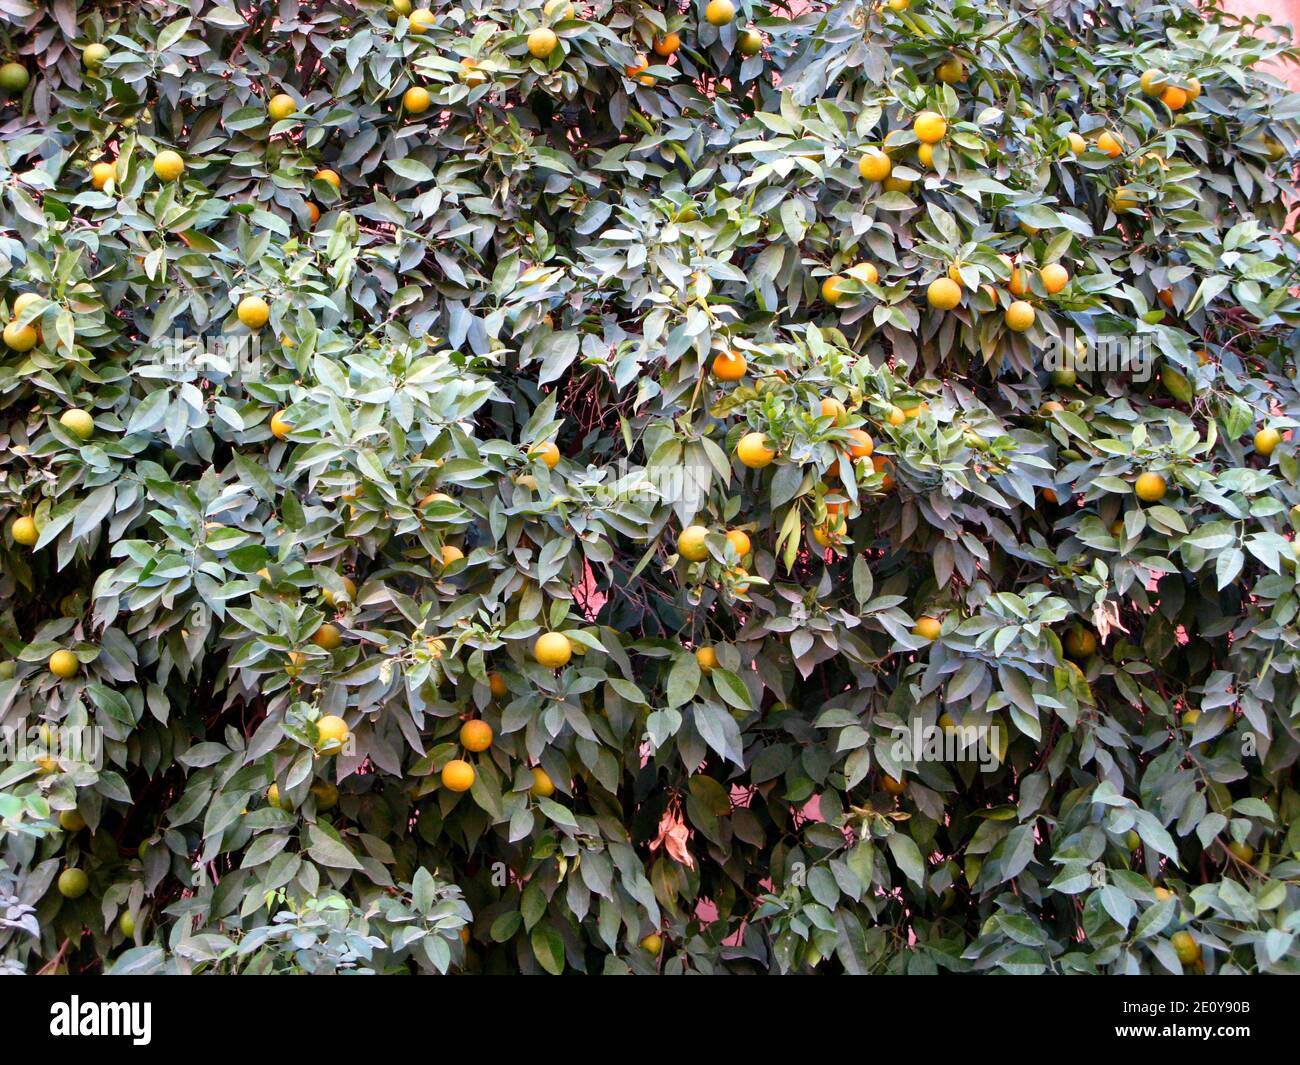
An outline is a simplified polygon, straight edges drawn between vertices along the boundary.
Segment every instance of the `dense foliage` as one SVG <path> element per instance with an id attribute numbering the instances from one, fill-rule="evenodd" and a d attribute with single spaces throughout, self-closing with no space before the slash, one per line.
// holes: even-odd
<path id="1" fill-rule="evenodd" d="M 539 3 L 283 0 L 0 3 L 2 396 L 0 720 L 10 739 L 0 775 L 0 966 L 44 971 L 1300 971 L 1300 609 L 1296 571 L 1299 248 L 1286 223 L 1300 106 L 1276 72 L 1296 58 L 1283 34 L 1186 1 L 751 4 Z M 102 759 L 62 746 L 73 735 L 102 738 Z M 923 729 L 945 750 L 910 750 L 899 735 Z"/>

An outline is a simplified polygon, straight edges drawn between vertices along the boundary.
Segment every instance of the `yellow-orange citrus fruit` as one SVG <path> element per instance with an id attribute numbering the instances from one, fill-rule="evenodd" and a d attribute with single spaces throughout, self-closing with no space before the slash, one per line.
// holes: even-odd
<path id="1" fill-rule="evenodd" d="M 427 89 L 420 86 L 412 86 L 405 91 L 402 98 L 403 108 L 410 114 L 421 114 L 431 106 L 431 97 Z"/>
<path id="2" fill-rule="evenodd" d="M 766 446 L 766 439 L 765 434 L 758 432 L 752 432 L 743 436 L 738 443 L 736 453 L 738 458 L 742 464 L 749 468 L 758 469 L 770 465 L 775 458 L 776 452 Z"/>
<path id="3" fill-rule="evenodd" d="M 538 27 L 530 32 L 527 39 L 528 52 L 535 58 L 544 60 L 550 57 L 558 45 L 558 36 L 548 27 Z"/>
<path id="4" fill-rule="evenodd" d="M 711 646 L 697 648 L 695 655 L 698 664 L 701 671 L 706 674 L 712 671 L 718 665 L 718 661 L 715 649 Z"/>
<path id="5" fill-rule="evenodd" d="M 882 181 L 888 177 L 892 170 L 892 161 L 886 153 L 876 148 L 871 148 L 866 151 L 860 159 L 858 166 L 860 176 L 866 180 L 877 182 Z"/>
<path id="6" fill-rule="evenodd" d="M 837 306 L 844 297 L 842 289 L 845 280 L 841 275 L 833 274 L 823 280 L 821 288 L 821 294 L 824 301 L 833 306 Z"/>
<path id="7" fill-rule="evenodd" d="M 1007 327 L 1014 332 L 1024 332 L 1032 326 L 1035 320 L 1035 310 L 1028 302 L 1017 300 L 1008 307 L 1004 316 Z"/>
<path id="8" fill-rule="evenodd" d="M 1262 428 L 1254 435 L 1254 446 L 1256 451 L 1265 457 L 1270 456 L 1281 441 L 1281 435 L 1278 430 L 1271 428 Z"/>
<path id="9" fill-rule="evenodd" d="M 866 431 L 859 428 L 850 429 L 848 434 L 851 440 L 849 447 L 849 453 L 852 458 L 856 459 L 870 456 L 874 449 L 874 443 L 872 438 Z"/>
<path id="10" fill-rule="evenodd" d="M 540 767 L 532 767 L 531 774 L 533 782 L 530 788 L 530 793 L 536 798 L 548 798 L 554 794 L 555 786 L 551 777 Z"/>
<path id="11" fill-rule="evenodd" d="M 1066 268 L 1058 263 L 1052 263 L 1043 267 L 1040 272 L 1040 277 L 1046 291 L 1050 294 L 1055 294 L 1063 290 L 1069 282 L 1069 274 Z"/>
<path id="12" fill-rule="evenodd" d="M 734 20 L 736 9 L 732 0 L 709 0 L 705 12 L 705 18 L 711 25 L 719 27 L 727 24 Z"/>
<path id="13" fill-rule="evenodd" d="M 535 642 L 533 650 L 534 659 L 541 665 L 550 669 L 558 669 L 567 664 L 572 656 L 572 646 L 568 638 L 562 633 L 548 632 L 540 635 Z"/>
<path id="14" fill-rule="evenodd" d="M 747 360 L 740 351 L 724 350 L 715 357 L 712 366 L 713 376 L 722 381 L 736 381 L 743 377 L 747 369 Z"/>
<path id="15" fill-rule="evenodd" d="M 743 530 L 733 529 L 724 534 L 727 541 L 735 551 L 738 557 L 742 559 L 749 555 L 752 549 L 750 537 Z"/>
<path id="16" fill-rule="evenodd" d="M 154 173 L 162 181 L 173 181 L 180 177 L 185 169 L 185 162 L 179 154 L 171 150 L 164 150 L 155 157 L 153 164 Z"/>
<path id="17" fill-rule="evenodd" d="M 1164 498 L 1167 491 L 1167 481 L 1162 475 L 1150 471 L 1140 474 L 1135 483 L 1135 492 L 1140 500 L 1146 502 L 1156 502 Z"/>
<path id="18" fill-rule="evenodd" d="M 444 766 L 441 772 L 440 779 L 443 787 L 450 791 L 458 793 L 468 791 L 473 785 L 476 775 L 473 766 L 461 759 L 453 759 Z"/>
<path id="19" fill-rule="evenodd" d="M 931 282 L 927 289 L 927 301 L 932 308 L 943 311 L 949 310 L 957 306 L 961 298 L 961 287 L 948 277 L 940 277 Z"/>
<path id="20" fill-rule="evenodd" d="M 681 39 L 679 34 L 675 32 L 669 32 L 661 36 L 656 36 L 652 45 L 654 53 L 662 57 L 669 57 L 678 51 L 681 45 Z"/>
<path id="21" fill-rule="evenodd" d="M 320 717 L 316 723 L 318 738 L 318 746 L 323 747 L 328 744 L 342 746 L 346 744 L 350 736 L 350 731 L 344 719 L 337 715 L 330 714 Z"/>
<path id="22" fill-rule="evenodd" d="M 237 316 L 240 322 L 253 331 L 261 329 L 269 319 L 270 309 L 267 303 L 260 296 L 245 296 L 239 303 L 237 307 Z"/>
<path id="23" fill-rule="evenodd" d="M 938 113 L 931 111 L 923 111 L 916 116 L 913 123 L 913 131 L 920 142 L 934 145 L 943 139 L 947 131 L 947 121 Z"/>
<path id="24" fill-rule="evenodd" d="M 916 621 L 912 629 L 913 634 L 932 642 L 939 637 L 941 630 L 941 624 L 938 619 L 928 616 L 920 616 Z"/>
<path id="25" fill-rule="evenodd" d="M 474 719 L 465 722 L 460 729 L 459 737 L 461 745 L 468 751 L 478 753 L 486 750 L 491 746 L 493 738 L 493 730 L 486 722 L 478 719 Z"/>
<path id="26" fill-rule="evenodd" d="M 115 180 L 115 167 L 113 163 L 105 162 L 100 162 L 93 165 L 91 169 L 91 176 L 92 186 L 97 190 L 103 190 L 110 180 Z"/>
<path id="27" fill-rule="evenodd" d="M 281 93 L 272 97 L 268 102 L 267 108 L 269 116 L 276 121 L 287 119 L 297 110 L 297 106 L 293 98 L 289 94 Z"/>
<path id="28" fill-rule="evenodd" d="M 78 673 L 80 664 L 78 659 L 74 653 L 65 649 L 61 649 L 54 652 L 50 657 L 47 664 L 50 672 L 63 679 L 71 678 Z"/>
<path id="29" fill-rule="evenodd" d="M 700 525 L 692 525 L 684 528 L 677 540 L 677 548 L 680 556 L 690 562 L 699 562 L 705 560 L 709 555 L 706 539 L 709 529 Z"/>
<path id="30" fill-rule="evenodd" d="M 273 414 L 270 423 L 270 429 L 274 437 L 279 440 L 285 439 L 293 427 L 286 417 L 286 411 L 282 409 Z"/>
<path id="31" fill-rule="evenodd" d="M 341 646 L 342 638 L 340 630 L 333 624 L 325 623 L 318 628 L 311 638 L 311 642 L 325 650 L 331 651 Z"/>
<path id="32" fill-rule="evenodd" d="M 530 446 L 528 452 L 529 458 L 540 458 L 548 468 L 553 469 L 558 463 L 560 459 L 560 453 L 557 445 L 551 441 L 541 441 Z"/>

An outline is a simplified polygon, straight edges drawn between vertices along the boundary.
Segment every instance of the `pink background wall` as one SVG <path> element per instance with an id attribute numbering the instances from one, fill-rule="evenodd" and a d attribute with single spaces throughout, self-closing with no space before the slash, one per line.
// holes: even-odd
<path id="1" fill-rule="evenodd" d="M 1263 14 L 1269 15 L 1275 23 L 1291 26 L 1294 34 L 1296 27 L 1300 27 L 1300 0 L 1227 0 L 1224 6 L 1228 10 L 1244 16 L 1254 17 Z M 1281 72 L 1293 88 L 1300 91 L 1300 70 L 1291 64 Z"/>

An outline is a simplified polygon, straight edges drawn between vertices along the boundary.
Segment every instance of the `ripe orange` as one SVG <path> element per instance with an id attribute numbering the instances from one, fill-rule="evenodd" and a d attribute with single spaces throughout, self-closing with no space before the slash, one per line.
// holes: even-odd
<path id="1" fill-rule="evenodd" d="M 314 180 L 320 180 L 332 185 L 336 191 L 341 191 L 341 180 L 338 174 L 332 169 L 320 169 L 314 173 Z"/>
<path id="2" fill-rule="evenodd" d="M 916 116 L 913 123 L 913 131 L 921 143 L 933 144 L 943 140 L 947 131 L 947 122 L 941 115 L 932 111 L 923 111 Z"/>
<path id="3" fill-rule="evenodd" d="M 736 9 L 732 0 L 709 0 L 705 10 L 705 18 L 712 26 L 721 27 L 734 20 Z"/>
<path id="4" fill-rule="evenodd" d="M 961 298 L 961 287 L 949 277 L 940 277 L 931 282 L 927 289 L 927 301 L 932 308 L 943 311 L 949 310 L 957 306 Z"/>
<path id="5" fill-rule="evenodd" d="M 1110 157 L 1115 158 L 1122 154 L 1124 147 L 1122 137 L 1108 130 L 1103 132 L 1097 139 L 1097 149 Z"/>
<path id="6" fill-rule="evenodd" d="M 331 652 L 341 646 L 342 638 L 340 630 L 333 624 L 325 623 L 318 628 L 311 638 L 311 642 L 317 646 Z"/>
<path id="7" fill-rule="evenodd" d="M 738 443 L 736 454 L 742 464 L 749 468 L 758 469 L 770 465 L 775 458 L 776 452 L 766 446 L 766 439 L 765 434 L 758 432 L 751 432 L 742 437 Z"/>
<path id="8" fill-rule="evenodd" d="M 508 693 L 508 688 L 507 683 L 502 675 L 496 672 L 493 672 L 488 675 L 488 682 L 491 695 L 495 698 L 500 699 L 505 697 Z"/>
<path id="9" fill-rule="evenodd" d="M 856 428 L 849 430 L 848 434 L 852 441 L 849 446 L 849 453 L 852 458 L 856 459 L 870 456 L 874 449 L 874 443 L 870 435 L 862 429 Z"/>
<path id="10" fill-rule="evenodd" d="M 267 107 L 268 113 L 273 120 L 280 121 L 288 118 L 297 110 L 297 106 L 293 98 L 289 94 L 281 93 L 270 98 Z"/>
<path id="11" fill-rule="evenodd" d="M 1041 269 L 1040 276 L 1044 287 L 1049 294 L 1056 294 L 1065 288 L 1069 281 L 1069 274 L 1065 267 L 1058 263 L 1051 263 Z"/>
<path id="12" fill-rule="evenodd" d="M 329 745 L 337 745 L 341 747 L 346 744 L 350 736 L 350 731 L 344 719 L 336 715 L 331 714 L 320 717 L 317 721 L 316 725 L 318 736 L 318 748 L 323 748 Z"/>
<path id="13" fill-rule="evenodd" d="M 97 190 L 103 190 L 109 181 L 115 179 L 115 167 L 113 163 L 105 162 L 99 162 L 92 166 L 91 173 L 92 186 Z"/>
<path id="14" fill-rule="evenodd" d="M 473 719 L 465 722 L 460 729 L 459 737 L 461 745 L 468 751 L 478 753 L 486 750 L 491 746 L 493 739 L 493 730 L 486 722 L 479 719 Z"/>
<path id="15" fill-rule="evenodd" d="M 406 90 L 403 96 L 403 106 L 407 113 L 417 115 L 427 111 L 431 104 L 431 97 L 427 89 L 420 86 L 412 86 Z"/>
<path id="16" fill-rule="evenodd" d="M 841 289 L 845 280 L 841 275 L 834 274 L 825 278 L 821 287 L 821 294 L 824 301 L 833 306 L 837 306 L 845 296 Z"/>
<path id="17" fill-rule="evenodd" d="M 906 792 L 908 786 L 907 782 L 896 779 L 889 775 L 885 775 L 882 780 L 882 788 L 889 794 L 895 796 L 900 796 Z"/>
<path id="18" fill-rule="evenodd" d="M 1164 498 L 1167 491 L 1167 481 L 1162 475 L 1150 471 L 1140 474 L 1135 483 L 1135 491 L 1139 499 L 1145 502 L 1157 502 Z"/>
<path id="19" fill-rule="evenodd" d="M 442 567 L 445 568 L 462 559 L 465 557 L 462 549 L 454 545 L 447 544 L 442 546 L 440 553 L 440 559 Z"/>
<path id="20" fill-rule="evenodd" d="M 292 430 L 293 426 L 285 417 L 286 411 L 282 409 L 273 414 L 270 423 L 270 429 L 274 437 L 278 440 L 284 440 Z"/>
<path id="21" fill-rule="evenodd" d="M 675 32 L 669 32 L 661 36 L 656 36 L 652 46 L 655 53 L 662 57 L 669 57 L 678 51 L 681 45 L 681 39 L 679 34 Z"/>
<path id="22" fill-rule="evenodd" d="M 50 672 L 61 679 L 69 679 L 78 673 L 80 665 L 79 660 L 73 652 L 65 649 L 55 651 L 50 657 L 47 664 Z"/>
<path id="23" fill-rule="evenodd" d="M 560 453 L 557 445 L 551 441 L 536 442 L 528 448 L 528 455 L 532 458 L 540 458 L 548 468 L 554 469 L 560 459 Z"/>
<path id="24" fill-rule="evenodd" d="M 724 534 L 726 539 L 733 548 L 739 558 L 743 559 L 751 553 L 752 547 L 750 538 L 743 530 L 733 529 Z"/>
<path id="25" fill-rule="evenodd" d="M 713 375 L 721 381 L 736 381 L 743 377 L 747 370 L 747 360 L 740 351 L 724 350 L 716 356 L 712 365 Z"/>
<path id="26" fill-rule="evenodd" d="M 473 766 L 461 759 L 453 759 L 443 767 L 440 777 L 442 785 L 449 791 L 459 793 L 467 791 L 472 787 L 476 776 Z"/>
<path id="27" fill-rule="evenodd" d="M 1162 102 L 1172 111 L 1176 112 L 1185 106 L 1188 101 L 1188 94 L 1184 89 L 1171 85 L 1166 87 L 1161 95 Z"/>
<path id="28" fill-rule="evenodd" d="M 548 798 L 554 794 L 555 786 L 551 777 L 540 767 L 532 767 L 531 774 L 533 782 L 530 788 L 530 794 L 538 798 Z"/>
<path id="29" fill-rule="evenodd" d="M 568 663 L 572 656 L 572 645 L 564 633 L 548 632 L 539 636 L 535 642 L 533 650 L 534 659 L 541 665 L 550 669 L 559 669 Z"/>
<path id="30" fill-rule="evenodd" d="M 1281 441 L 1281 435 L 1278 430 L 1268 427 L 1258 430 L 1254 437 L 1254 446 L 1256 451 L 1266 457 L 1270 456 Z"/>
<path id="31" fill-rule="evenodd" d="M 701 671 L 706 674 L 711 672 L 718 665 L 718 661 L 715 649 L 711 646 L 697 648 L 695 655 L 698 664 Z"/>
<path id="32" fill-rule="evenodd" d="M 907 417 L 904 411 L 899 407 L 895 405 L 891 405 L 886 416 L 887 423 L 892 426 L 899 426 L 905 423 Z"/>
<path id="33" fill-rule="evenodd" d="M 538 27 L 530 32 L 527 39 L 528 52 L 535 58 L 545 60 L 550 57 L 558 45 L 558 38 L 554 31 L 547 27 Z"/>
<path id="34" fill-rule="evenodd" d="M 866 180 L 880 182 L 888 178 L 892 170 L 892 161 L 887 154 L 876 148 L 869 148 L 860 159 L 858 166 L 860 176 Z"/>
<path id="35" fill-rule="evenodd" d="M 677 549 L 682 558 L 690 562 L 700 562 L 705 560 L 709 554 L 706 539 L 709 529 L 700 525 L 692 525 L 683 529 L 677 540 Z"/>
<path id="36" fill-rule="evenodd" d="M 826 397 L 821 400 L 820 407 L 820 416 L 825 417 L 830 417 L 835 425 L 840 425 L 847 413 L 843 403 L 832 397 Z"/>
<path id="37" fill-rule="evenodd" d="M 936 618 L 929 616 L 920 616 L 916 621 L 912 629 L 913 634 L 928 641 L 938 640 L 941 630 L 941 622 Z"/>
<path id="38" fill-rule="evenodd" d="M 1035 323 L 1035 309 L 1027 302 L 1017 300 L 1008 307 L 1005 313 L 1005 321 L 1008 328 L 1014 332 L 1025 332 Z"/>

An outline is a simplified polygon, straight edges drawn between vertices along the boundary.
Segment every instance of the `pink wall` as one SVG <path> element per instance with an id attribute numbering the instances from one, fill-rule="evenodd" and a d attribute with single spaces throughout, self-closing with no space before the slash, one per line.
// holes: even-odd
<path id="1" fill-rule="evenodd" d="M 1224 6 L 1228 10 L 1245 17 L 1254 17 L 1267 14 L 1278 25 L 1291 25 L 1294 38 L 1296 27 L 1300 27 L 1300 0 L 1227 0 Z M 1287 65 L 1280 73 L 1290 84 L 1293 89 L 1300 91 L 1300 69 L 1293 65 Z"/>

